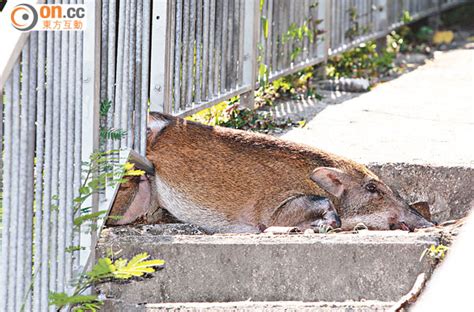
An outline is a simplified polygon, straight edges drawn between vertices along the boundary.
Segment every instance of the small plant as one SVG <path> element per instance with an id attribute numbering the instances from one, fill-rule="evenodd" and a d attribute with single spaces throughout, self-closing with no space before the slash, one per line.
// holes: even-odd
<path id="1" fill-rule="evenodd" d="M 135 277 L 139 277 L 155 272 L 157 268 L 161 268 L 166 263 L 162 260 L 157 259 L 153 260 L 147 260 L 150 256 L 146 253 L 140 253 L 132 258 L 130 261 L 120 258 L 115 261 L 108 257 L 100 258 L 91 270 L 81 275 L 76 284 L 76 288 L 72 295 L 64 293 L 58 293 L 50 292 L 49 297 L 49 304 L 56 306 L 58 312 L 68 307 L 73 311 L 81 312 L 90 311 L 94 312 L 100 309 L 103 304 L 102 300 L 99 299 L 97 295 L 83 295 L 84 291 L 92 286 L 113 280 L 127 280 Z"/>
<path id="2" fill-rule="evenodd" d="M 436 246 L 432 245 L 424 250 L 420 258 L 420 261 L 427 257 L 436 264 L 442 261 L 445 257 L 449 249 L 450 248 L 446 246 L 441 244 Z"/>
<path id="3" fill-rule="evenodd" d="M 357 47 L 345 52 L 341 55 L 332 57 L 328 62 L 326 70 L 329 78 L 338 79 L 343 77 L 352 78 L 365 78 L 369 79 L 373 77 L 377 77 L 385 74 L 390 70 L 394 68 L 394 62 L 395 54 L 387 51 L 377 52 L 377 47 L 375 42 L 371 41 L 366 43 L 361 44 Z"/>
<path id="4" fill-rule="evenodd" d="M 276 120 L 269 111 L 260 109 L 267 107 L 271 107 L 275 99 L 285 96 L 291 97 L 293 99 L 299 99 L 302 97 L 314 97 L 318 99 L 322 98 L 311 86 L 310 82 L 314 74 L 314 67 L 308 67 L 308 68 L 294 74 L 280 78 L 270 83 L 260 87 L 255 94 L 255 109 L 243 108 L 239 105 L 239 97 L 235 97 L 228 101 L 222 102 L 186 118 L 186 119 L 202 123 L 213 126 L 220 126 L 253 131 L 268 132 L 293 126 L 302 127 L 306 123 L 296 122 L 288 119 L 284 120 Z"/>
<path id="5" fill-rule="evenodd" d="M 104 146 L 107 140 L 120 140 L 127 135 L 127 131 L 122 129 L 118 129 L 107 127 L 107 118 L 110 110 L 112 106 L 112 102 L 107 99 L 101 102 L 99 112 L 100 110 L 100 129 L 99 133 L 100 139 L 100 146 Z"/>
<path id="6" fill-rule="evenodd" d="M 59 312 L 66 307 L 70 308 L 74 311 L 97 311 L 103 303 L 96 295 L 83 295 L 84 291 L 93 285 L 98 284 L 114 279 L 127 279 L 142 276 L 147 273 L 151 273 L 155 271 L 155 267 L 164 265 L 164 260 L 146 260 L 150 257 L 145 253 L 141 253 L 130 260 L 120 259 L 114 261 L 108 257 L 98 259 L 97 264 L 88 272 L 79 276 L 75 282 L 75 290 L 71 295 L 64 293 L 57 293 L 51 292 L 49 296 L 50 300 L 50 305 L 55 305 Z M 78 229 L 87 223 L 91 228 L 95 227 L 95 222 L 102 218 L 106 218 L 106 211 L 91 212 L 91 207 L 82 207 L 88 198 L 103 191 L 107 186 L 113 186 L 126 181 L 125 176 L 139 176 L 144 174 L 144 171 L 135 169 L 134 165 L 128 162 L 123 165 L 121 165 L 110 156 L 118 151 L 110 151 L 108 152 L 100 152 L 92 154 L 89 162 L 84 163 L 84 181 L 79 191 L 79 196 L 74 199 L 74 205 L 73 209 L 75 213 L 80 212 L 82 214 L 74 219 L 74 226 Z M 66 251 L 71 252 L 81 249 L 81 246 L 69 246 Z"/>

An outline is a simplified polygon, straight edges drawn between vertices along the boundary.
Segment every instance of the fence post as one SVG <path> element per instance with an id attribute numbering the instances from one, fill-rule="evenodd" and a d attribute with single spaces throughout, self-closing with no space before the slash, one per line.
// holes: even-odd
<path id="1" fill-rule="evenodd" d="M 325 1 L 319 1 L 317 10 L 318 8 L 317 18 L 324 20 L 321 24 L 322 30 L 325 32 L 320 36 L 323 41 L 322 44 L 317 44 L 317 56 L 323 56 L 326 63 L 328 56 L 328 52 L 330 48 L 330 24 L 331 26 L 330 19 L 330 9 L 333 0 Z"/>
<path id="2" fill-rule="evenodd" d="M 101 23 L 100 19 L 101 7 L 101 1 L 94 1 L 88 0 L 84 2 L 87 14 L 87 24 L 84 32 L 83 59 L 83 98 L 82 121 L 82 148 L 81 153 L 83 162 L 89 162 L 90 155 L 98 150 L 99 144 L 99 118 L 100 96 L 100 49 Z M 80 266 L 82 270 L 93 261 L 95 253 L 94 249 L 97 238 L 96 231 L 91 228 L 91 234 L 87 230 L 81 229 L 80 240 L 80 245 L 85 248 L 80 250 Z M 98 209 L 98 197 L 94 196 L 86 200 L 83 205 L 92 207 L 91 211 L 95 213 Z"/>
<path id="3" fill-rule="evenodd" d="M 170 0 L 154 0 L 153 2 L 151 52 L 150 94 L 150 111 L 164 112 L 168 113 L 172 112 L 172 103 L 169 96 L 171 94 L 170 90 L 171 86 L 170 64 L 171 46 L 170 33 L 171 29 L 170 24 L 172 20 Z"/>
<path id="4" fill-rule="evenodd" d="M 242 107 L 250 108 L 254 108 L 254 97 L 257 74 L 258 45 L 260 24 L 260 13 L 259 0 L 247 0 L 243 2 L 244 8 L 243 47 L 243 57 L 242 72 L 243 84 L 250 87 L 250 91 L 241 94 L 240 101 Z"/>
<path id="5" fill-rule="evenodd" d="M 375 15 L 376 17 L 376 32 L 383 33 L 383 35 L 375 39 L 376 49 L 379 54 L 383 52 L 386 48 L 387 41 L 385 34 L 389 32 L 388 17 L 388 4 L 387 0 L 378 0 L 377 3 Z"/>
<path id="6" fill-rule="evenodd" d="M 385 32 L 389 30 L 388 19 L 388 1 L 386 0 L 377 0 L 376 5 L 376 10 L 377 10 L 375 14 L 376 20 L 375 24 L 376 32 Z"/>

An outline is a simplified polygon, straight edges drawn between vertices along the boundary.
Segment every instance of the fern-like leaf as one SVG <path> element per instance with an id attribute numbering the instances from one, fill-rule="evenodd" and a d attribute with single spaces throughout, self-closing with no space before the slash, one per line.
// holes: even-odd
<path id="1" fill-rule="evenodd" d="M 75 311 L 79 310 L 82 306 L 89 307 L 89 310 L 95 311 L 90 308 L 94 308 L 97 310 L 102 303 L 96 295 L 78 295 L 70 296 L 65 293 L 56 293 L 50 292 L 49 297 L 49 304 L 54 305 L 58 307 L 62 307 L 67 305 L 76 306 Z"/>
<path id="2" fill-rule="evenodd" d="M 97 263 L 90 271 L 86 273 L 87 275 L 91 280 L 98 281 L 105 278 L 112 277 L 114 272 L 116 271 L 116 267 L 115 266 L 110 258 L 100 258 Z"/>
<path id="3" fill-rule="evenodd" d="M 117 271 L 113 272 L 115 278 L 122 279 L 127 279 L 133 277 L 138 277 L 142 276 L 147 273 L 151 273 L 155 272 L 155 267 L 164 265 L 165 261 L 159 259 L 144 261 L 149 258 L 149 254 L 145 252 L 137 255 L 131 259 L 127 264 L 127 260 L 120 259 L 114 262 Z"/>
<path id="4" fill-rule="evenodd" d="M 105 139 L 116 140 L 120 140 L 126 136 L 128 132 L 122 129 L 106 128 L 101 128 L 100 131 L 100 137 L 105 140 Z"/>
<path id="5" fill-rule="evenodd" d="M 107 116 L 110 109 L 112 105 L 112 101 L 110 100 L 103 100 L 100 105 L 100 115 L 101 117 L 105 117 Z"/>

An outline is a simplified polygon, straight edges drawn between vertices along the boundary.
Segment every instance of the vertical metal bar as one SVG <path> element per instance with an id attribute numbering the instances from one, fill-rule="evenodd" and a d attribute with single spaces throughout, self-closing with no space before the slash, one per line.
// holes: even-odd
<path id="1" fill-rule="evenodd" d="M 241 95 L 241 103 L 243 107 L 254 108 L 254 92 L 256 80 L 257 64 L 257 46 L 259 35 L 259 22 L 260 18 L 259 1 L 255 0 L 245 0 L 244 27 L 244 31 L 245 35 L 243 45 L 244 45 L 243 66 L 243 79 L 244 85 L 250 86 L 251 90 Z"/>
<path id="2" fill-rule="evenodd" d="M 135 54 L 136 52 L 135 63 L 135 87 L 133 99 L 134 115 L 135 120 L 133 132 L 133 136 L 134 140 L 133 145 L 134 149 L 138 151 L 141 155 L 145 155 L 145 148 L 146 140 L 142 140 L 142 118 L 146 118 L 146 112 L 142 115 L 142 100 L 141 93 L 142 85 L 147 83 L 147 81 L 142 81 L 142 57 L 143 35 L 142 30 L 144 25 L 143 14 L 143 1 L 137 1 L 136 23 L 134 26 L 134 31 L 136 31 Z M 145 128 L 146 126 L 146 119 L 145 121 Z M 144 132 L 143 135 L 147 136 Z"/>
<path id="3" fill-rule="evenodd" d="M 127 91 L 128 93 L 128 104 L 126 108 L 126 117 L 125 122 L 126 128 L 125 128 L 128 134 L 125 139 L 125 143 L 128 148 L 133 148 L 134 138 L 134 128 L 139 127 L 133 121 L 133 116 L 135 108 L 135 94 L 136 72 L 135 66 L 136 60 L 136 40 L 137 0 L 130 0 L 130 6 L 131 6 L 129 22 L 129 39 L 126 44 L 129 46 L 129 62 L 125 65 L 128 66 L 128 75 L 129 87 Z"/>
<path id="4" fill-rule="evenodd" d="M 5 129 L 4 134 L 4 148 L 3 163 L 4 167 L 2 179 L 3 181 L 3 200 L 2 229 L 2 260 L 0 280 L 1 281 L 0 294 L 3 299 L 0 301 L 1 311 L 7 311 L 14 303 L 14 294 L 10 285 L 10 267 L 14 266 L 10 264 L 10 258 L 13 247 L 14 239 L 10 239 L 10 229 L 13 223 L 12 194 L 11 190 L 12 178 L 12 151 L 13 143 L 12 145 L 13 105 L 13 73 L 5 84 L 5 94 L 6 102 L 3 104 L 3 91 L 2 94 L 2 103 L 5 107 L 4 125 Z"/>
<path id="5" fill-rule="evenodd" d="M 294 62 L 291 57 L 292 54 L 295 49 L 297 43 L 297 39 L 291 39 L 288 45 L 287 46 L 288 50 L 286 60 L 287 60 L 286 67 L 287 68 L 289 68 Z M 296 2 L 292 1 L 287 3 L 287 7 L 289 15 L 287 19 L 288 21 L 287 25 L 289 27 L 295 24 L 297 28 L 298 26 L 295 22 L 294 9 L 295 3 Z"/>
<path id="6" fill-rule="evenodd" d="M 209 61 L 208 78 L 209 84 L 208 95 L 208 99 L 211 99 L 215 94 L 216 87 L 215 84 L 215 69 L 214 71 L 215 65 L 215 42 L 214 37 L 215 39 L 216 17 L 216 0 L 210 0 L 210 17 L 209 30 L 210 28 L 209 35 Z"/>
<path id="7" fill-rule="evenodd" d="M 107 47 L 107 82 L 106 89 L 107 91 L 106 96 L 107 100 L 112 101 L 112 106 L 107 115 L 107 128 L 114 128 L 114 107 L 117 105 L 115 99 L 116 67 L 117 58 L 116 53 L 117 25 L 117 6 L 115 0 L 109 1 L 108 11 L 107 16 L 108 14 L 108 26 L 107 30 L 108 34 L 107 39 L 108 40 Z M 113 149 L 113 143 L 108 139 L 107 146 L 107 150 Z M 82 48 L 76 53 L 82 53 Z M 102 29 L 102 33 L 106 31 L 105 29 Z M 76 63 L 76 70 L 78 70 L 77 65 Z M 78 133 L 76 130 L 76 135 Z"/>
<path id="8" fill-rule="evenodd" d="M 185 65 L 183 62 L 183 66 L 187 66 L 187 76 L 182 75 L 184 79 L 187 79 L 186 100 L 185 107 L 191 107 L 193 102 L 193 89 L 195 81 L 194 76 L 195 50 L 195 40 L 196 6 L 196 0 L 192 0 L 190 4 L 188 16 L 187 20 L 189 20 L 189 29 L 187 42 L 188 46 L 187 50 L 188 56 Z M 196 63 L 198 60 L 196 57 Z"/>
<path id="9" fill-rule="evenodd" d="M 284 67 L 284 48 L 286 44 L 284 42 L 284 34 L 286 31 L 284 23 L 284 19 L 286 18 L 284 3 L 284 0 L 279 0 L 278 11 L 279 11 L 278 18 L 278 30 L 279 36 L 278 49 L 277 70 L 279 71 L 283 69 Z"/>
<path id="10" fill-rule="evenodd" d="M 164 112 L 168 112 L 172 111 L 169 98 L 169 87 L 170 89 L 169 75 L 170 65 L 172 61 L 169 52 L 171 40 L 168 36 L 170 30 L 168 24 L 172 12 L 169 6 L 170 2 L 166 0 L 162 0 L 160 1 L 155 1 L 153 8 L 153 25 L 151 55 L 151 79 L 150 83 L 151 95 L 151 100 L 150 107 L 151 111 Z M 179 91 L 179 80 L 176 85 Z M 145 60 L 145 54 L 143 58 Z"/>
<path id="11" fill-rule="evenodd" d="M 66 209 L 66 221 L 65 244 L 66 248 L 71 248 L 73 245 L 73 230 L 74 212 L 72 207 L 74 196 L 74 166 L 80 165 L 74 162 L 74 146 L 75 126 L 76 109 L 74 100 L 76 85 L 74 69 L 75 71 L 76 47 L 76 32 L 69 32 L 68 71 L 68 91 L 67 95 L 68 97 L 67 104 L 68 108 L 67 123 L 67 156 L 67 170 Z M 65 278 L 67 282 L 73 277 L 72 256 L 72 252 L 66 252 L 66 259 Z M 104 91 L 103 96 L 106 97 L 106 81 L 105 79 L 103 86 Z"/>
<path id="12" fill-rule="evenodd" d="M 26 170 L 18 170 L 18 188 L 13 190 L 18 193 L 18 218 L 17 223 L 22 225 L 22 229 L 17 232 L 16 241 L 17 239 L 16 272 L 16 306 L 18 310 L 21 306 L 25 292 L 25 264 L 26 234 L 29 229 L 25 228 L 26 218 L 26 190 L 25 186 L 27 182 L 26 178 Z M 30 47 L 28 41 L 24 47 L 21 56 L 21 78 L 18 83 L 21 81 L 20 89 L 21 91 L 21 102 L 20 115 L 18 116 L 19 122 L 19 139 L 16 143 L 19 147 L 19 154 L 15 155 L 18 157 L 16 169 L 26 169 L 26 160 L 28 145 L 27 128 L 28 130 L 28 103 L 29 97 L 28 90 L 30 73 L 29 64 Z"/>
<path id="13" fill-rule="evenodd" d="M 229 1 L 227 10 L 228 14 L 227 21 L 227 45 L 225 69 L 225 73 L 224 77 L 225 83 L 225 89 L 230 91 L 231 87 L 231 82 L 235 77 L 233 71 L 234 63 L 232 59 L 232 55 L 234 35 L 233 24 L 234 20 L 233 16 L 234 8 L 234 1 Z"/>
<path id="14" fill-rule="evenodd" d="M 89 29 L 83 33 L 83 41 L 88 43 L 83 46 L 83 51 L 82 62 L 89 65 L 83 67 L 83 91 L 82 122 L 82 161 L 89 161 L 90 155 L 98 149 L 99 137 L 99 128 L 100 86 L 100 66 L 98 57 L 100 54 L 100 9 L 99 2 L 85 1 L 86 9 L 89 13 L 86 21 Z M 80 261 L 82 268 L 93 262 L 95 258 L 95 247 L 97 236 L 95 229 L 91 228 L 90 233 L 86 230 L 81 232 L 80 246 L 85 247 L 80 254 Z M 98 209 L 98 200 L 97 196 L 93 196 L 85 201 L 83 205 L 92 207 L 91 211 L 95 213 Z"/>
<path id="15" fill-rule="evenodd" d="M 38 56 L 38 33 L 32 33 L 30 36 L 30 54 L 29 58 L 30 68 L 30 74 L 28 90 L 29 94 L 28 105 L 29 105 L 27 127 L 27 142 L 28 146 L 27 150 L 26 161 L 27 166 L 24 170 L 27 172 L 26 179 L 26 186 L 27 190 L 26 199 L 26 222 L 25 226 L 27 230 L 25 240 L 25 287 L 24 308 L 26 312 L 32 310 L 32 287 L 33 248 L 33 244 L 34 190 L 34 169 L 35 147 L 35 131 L 37 84 Z"/>
<path id="16" fill-rule="evenodd" d="M 220 92 L 224 95 L 226 88 L 226 77 L 227 73 L 226 73 L 228 41 L 228 20 L 229 0 L 223 0 L 221 8 L 222 10 L 222 22 L 221 26 L 222 30 L 221 37 L 221 50 L 220 57 L 221 55 L 220 62 Z"/>
<path id="17" fill-rule="evenodd" d="M 183 0 L 183 34 L 182 43 L 183 55 L 181 63 L 182 70 L 181 85 L 181 106 L 179 107 L 180 111 L 185 109 L 189 103 L 187 102 L 188 80 L 189 70 L 188 62 L 192 53 L 189 46 L 190 36 L 189 30 L 190 18 L 189 20 L 190 14 L 190 1 L 194 0 Z"/>
<path id="18" fill-rule="evenodd" d="M 209 71 L 210 48 L 209 44 L 210 22 L 210 4 L 209 0 L 204 0 L 203 9 L 203 49 L 202 56 L 203 54 L 202 69 L 202 92 L 201 99 L 207 100 L 209 96 L 208 89 L 208 82 L 210 75 L 208 75 Z"/>
<path id="19" fill-rule="evenodd" d="M 220 82 L 220 67 L 222 64 L 222 27 L 223 19 L 222 21 L 223 11 L 223 4 L 221 0 L 216 1 L 216 12 L 215 17 L 216 23 L 216 29 L 215 34 L 216 32 L 215 50 L 215 54 L 214 61 L 215 59 L 214 68 L 215 73 L 214 78 L 214 89 L 215 95 L 220 94 L 221 89 Z"/>
<path id="20" fill-rule="evenodd" d="M 122 47 L 124 51 L 124 57 L 122 70 L 123 80 L 122 100 L 119 104 L 121 113 L 120 122 L 120 128 L 127 131 L 127 135 L 121 139 L 120 144 L 121 148 L 128 147 L 128 142 L 130 135 L 131 137 L 130 130 L 128 126 L 128 116 L 130 101 L 130 91 L 129 87 L 131 82 L 129 79 L 130 66 L 130 48 L 131 26 L 131 17 L 132 5 L 131 1 L 127 1 L 125 12 L 125 27 L 124 40 L 122 43 Z"/>
<path id="21" fill-rule="evenodd" d="M 62 109 L 60 101 L 60 91 L 61 87 L 60 82 L 61 50 L 61 34 L 58 32 L 54 32 L 54 56 L 59 59 L 59 62 L 54 62 L 53 73 L 53 116 L 52 167 L 52 174 L 51 181 L 52 185 L 51 200 L 52 204 L 51 221 L 51 239 L 50 262 L 50 290 L 55 291 L 59 289 L 57 281 L 58 271 L 58 228 L 58 210 L 59 206 L 58 202 L 59 194 L 58 182 L 59 178 L 59 153 L 60 144 L 59 140 L 60 136 L 60 113 Z M 53 310 L 54 308 L 49 309 Z"/>
<path id="22" fill-rule="evenodd" d="M 267 24 L 271 22 L 271 7 L 272 1 L 270 0 L 266 0 L 264 3 L 263 10 L 261 13 L 262 19 L 261 17 L 262 23 L 261 36 L 261 43 L 263 50 L 264 55 L 262 60 L 267 67 L 267 70 L 270 71 L 271 69 L 271 65 L 269 61 L 270 53 L 271 53 L 269 36 L 271 29 L 270 25 Z M 266 30 L 262 27 L 266 26 L 263 23 L 263 17 L 265 18 L 267 25 L 267 29 Z"/>
<path id="23" fill-rule="evenodd" d="M 315 38 L 316 42 L 318 42 L 317 47 L 317 57 L 324 57 L 324 59 L 327 59 L 328 50 L 329 46 L 329 32 L 325 31 L 322 35 L 318 36 L 320 38 Z M 325 1 L 320 1 L 317 10 L 317 18 L 323 20 L 319 27 L 323 29 L 327 29 L 331 26 L 330 25 L 326 17 L 328 12 L 328 6 L 327 8 L 328 3 Z"/>
<path id="24" fill-rule="evenodd" d="M 43 31 L 38 33 L 38 59 L 37 82 L 38 89 L 36 105 L 36 118 L 37 122 L 36 131 L 36 147 L 35 184 L 35 227 L 34 244 L 35 248 L 34 261 L 34 265 L 37 271 L 34 278 L 33 295 L 33 306 L 36 311 L 41 311 L 42 307 L 41 286 L 41 270 L 42 262 L 48 260 L 43 258 L 42 248 L 43 249 L 42 233 L 43 231 L 43 180 L 44 153 L 45 115 L 45 86 L 46 56 L 45 52 L 46 46 L 46 35 Z"/>
<path id="25" fill-rule="evenodd" d="M 284 1 L 283 6 L 284 4 L 284 15 L 285 15 L 283 19 L 284 30 L 285 34 L 289 29 L 291 16 L 291 8 L 292 2 Z M 283 64 L 284 68 L 288 68 L 289 67 L 291 62 L 290 58 L 290 54 L 291 52 L 290 48 L 292 45 L 293 40 L 288 40 L 285 45 L 284 43 L 283 49 L 284 53 Z"/>
<path id="26" fill-rule="evenodd" d="M 18 179 L 19 161 L 18 156 L 21 154 L 19 148 L 20 144 L 20 63 L 18 62 L 14 65 L 12 82 L 13 88 L 11 105 L 13 106 L 12 119 L 12 154 L 11 158 L 12 176 L 11 189 L 10 187 L 11 197 L 11 207 L 10 238 L 10 248 L 9 253 L 10 257 L 9 262 L 9 289 L 11 290 L 9 293 L 9 299 L 10 307 L 14 311 L 18 310 L 19 306 L 18 305 L 19 300 L 16 295 L 16 291 L 12 291 L 16 289 L 17 281 L 17 270 L 18 244 L 18 217 L 19 213 L 18 196 L 18 191 L 19 186 Z"/>
<path id="27" fill-rule="evenodd" d="M 52 157 L 53 123 L 53 92 L 54 88 L 53 81 L 55 61 L 54 50 L 54 33 L 46 33 L 46 80 L 45 125 L 45 148 L 43 180 L 44 182 L 43 209 L 42 232 L 42 243 L 41 256 L 43 260 L 41 263 L 40 274 L 41 281 L 40 296 L 42 299 L 48 297 L 48 292 L 50 288 L 49 271 L 50 250 L 52 251 L 50 246 L 52 229 L 51 219 L 52 215 Z M 45 311 L 49 308 L 47 300 L 41 300 L 41 311 Z"/>
<path id="28" fill-rule="evenodd" d="M 244 17 L 245 9 L 245 0 L 236 0 L 240 2 L 239 9 L 239 44 L 238 65 L 238 83 L 240 86 L 243 85 L 243 67 L 244 49 L 244 45 L 243 45 L 245 33 L 244 35 L 244 21 L 245 15 Z"/>
<path id="29" fill-rule="evenodd" d="M 75 44 L 76 48 L 75 69 L 75 79 L 76 83 L 74 101 L 75 110 L 74 131 L 75 129 L 74 138 L 74 161 L 75 165 L 74 170 L 74 197 L 79 196 L 79 190 L 81 185 L 82 175 L 82 111 L 83 104 L 82 100 L 83 76 L 83 33 L 79 31 L 76 35 L 76 40 Z M 80 255 L 79 251 L 74 251 L 73 268 L 73 272 L 78 273 L 80 269 Z M 73 241 L 74 246 L 80 245 L 80 227 L 75 227 Z M 80 211 L 75 211 L 75 217 L 80 216 Z M 113 87 L 107 91 L 111 91 L 110 95 L 113 96 Z M 108 78 L 109 80 L 112 74 L 109 72 Z M 111 58 L 108 59 L 110 65 Z M 114 73 L 112 77 L 116 77 Z M 112 47 L 109 44 L 109 49 Z"/>
<path id="30" fill-rule="evenodd" d="M 176 21 L 175 17 L 176 7 L 176 2 L 171 0 L 168 11 L 169 22 L 167 23 L 169 26 L 167 33 L 168 33 L 168 40 L 169 46 L 166 50 L 168 54 L 167 57 L 167 65 L 165 68 L 166 83 L 165 86 L 165 99 L 166 107 L 170 108 L 165 112 L 169 113 L 171 111 L 173 94 L 173 64 L 175 49 L 175 29 Z"/>
<path id="31" fill-rule="evenodd" d="M 376 19 L 376 26 L 377 31 L 380 31 L 387 30 L 389 26 L 388 17 L 388 13 L 389 9 L 388 4 L 388 0 L 376 0 L 376 5 L 378 9 L 375 13 Z M 384 8 L 381 11 L 380 8 Z"/>
<path id="32" fill-rule="evenodd" d="M 182 0 L 178 0 L 176 8 L 176 31 L 175 44 L 174 67 L 174 107 L 172 112 L 178 111 L 181 106 L 181 61 L 183 49 L 184 49 L 182 36 L 183 14 L 183 5 Z"/>
<path id="33" fill-rule="evenodd" d="M 234 2 L 234 9 L 233 28 L 234 32 L 233 35 L 232 56 L 232 60 L 231 62 L 233 66 L 233 76 L 229 78 L 231 78 L 231 88 L 234 89 L 239 85 L 239 74 L 240 46 L 240 1 L 236 0 Z"/>
<path id="34" fill-rule="evenodd" d="M 271 0 L 273 4 L 272 13 L 272 23 L 270 24 L 271 32 L 271 68 L 272 72 L 277 72 L 278 68 L 278 62 L 277 64 L 278 56 L 278 46 L 279 46 L 278 42 L 279 30 L 278 26 L 279 20 L 279 0 Z"/>
<path id="35" fill-rule="evenodd" d="M 103 86 L 101 89 L 101 100 L 105 100 L 107 97 L 107 88 L 104 86 L 107 86 L 108 76 L 107 65 L 108 67 L 108 58 L 109 54 L 108 47 L 109 42 L 108 38 L 109 32 L 109 4 L 115 1 L 103 0 L 102 3 L 102 17 L 101 21 L 102 23 L 101 30 L 102 28 L 101 37 L 102 35 L 101 42 L 102 45 L 101 50 L 101 86 Z"/>
<path id="36" fill-rule="evenodd" d="M 114 122 L 113 124 L 114 128 L 121 128 L 121 108 L 123 104 L 124 78 L 123 71 L 122 72 L 124 65 L 125 67 L 124 56 L 125 52 L 123 46 L 125 38 L 126 18 L 126 1 L 119 1 L 119 18 L 118 29 L 117 50 L 116 71 L 115 100 L 113 104 L 114 108 Z M 113 149 L 118 149 L 120 144 L 116 141 L 113 141 Z"/>
<path id="37" fill-rule="evenodd" d="M 66 268 L 65 258 L 66 240 L 65 236 L 66 232 L 66 214 L 67 204 L 66 200 L 67 192 L 67 145 L 68 111 L 68 104 L 67 106 L 68 97 L 67 90 L 68 86 L 67 82 L 68 78 L 68 61 L 69 43 L 68 32 L 61 32 L 61 57 L 60 80 L 60 100 L 58 108 L 61 110 L 60 118 L 59 139 L 59 206 L 58 229 L 58 281 L 57 292 L 64 292 L 65 288 L 64 280 Z"/>
<path id="38" fill-rule="evenodd" d="M 196 8 L 197 12 L 196 13 L 196 54 L 195 75 L 194 73 L 195 81 L 195 91 L 194 102 L 197 103 L 201 102 L 202 68 L 202 64 L 203 58 L 202 60 L 203 40 L 203 13 L 202 0 L 198 0 Z"/>

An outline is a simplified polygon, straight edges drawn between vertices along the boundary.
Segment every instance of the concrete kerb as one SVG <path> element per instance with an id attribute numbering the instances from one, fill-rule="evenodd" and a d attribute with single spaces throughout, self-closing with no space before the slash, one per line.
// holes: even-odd
<path id="1" fill-rule="evenodd" d="M 152 225 L 145 227 L 111 228 L 104 231 L 98 247 L 98 255 L 104 255 L 109 251 L 120 252 L 121 257 L 128 258 L 145 250 L 154 258 L 161 258 L 167 261 L 165 269 L 155 274 L 154 278 L 147 278 L 126 283 L 109 283 L 97 287 L 108 298 L 136 304 L 155 302 L 216 302 L 253 301 L 303 301 L 308 302 L 323 301 L 370 300 L 395 301 L 410 290 L 418 274 L 431 271 L 430 261 L 418 261 L 425 248 L 439 242 L 439 237 L 431 233 L 381 232 L 365 231 L 358 234 L 296 235 L 179 235 L 175 236 L 147 234 L 150 227 L 159 227 L 164 225 Z"/>

